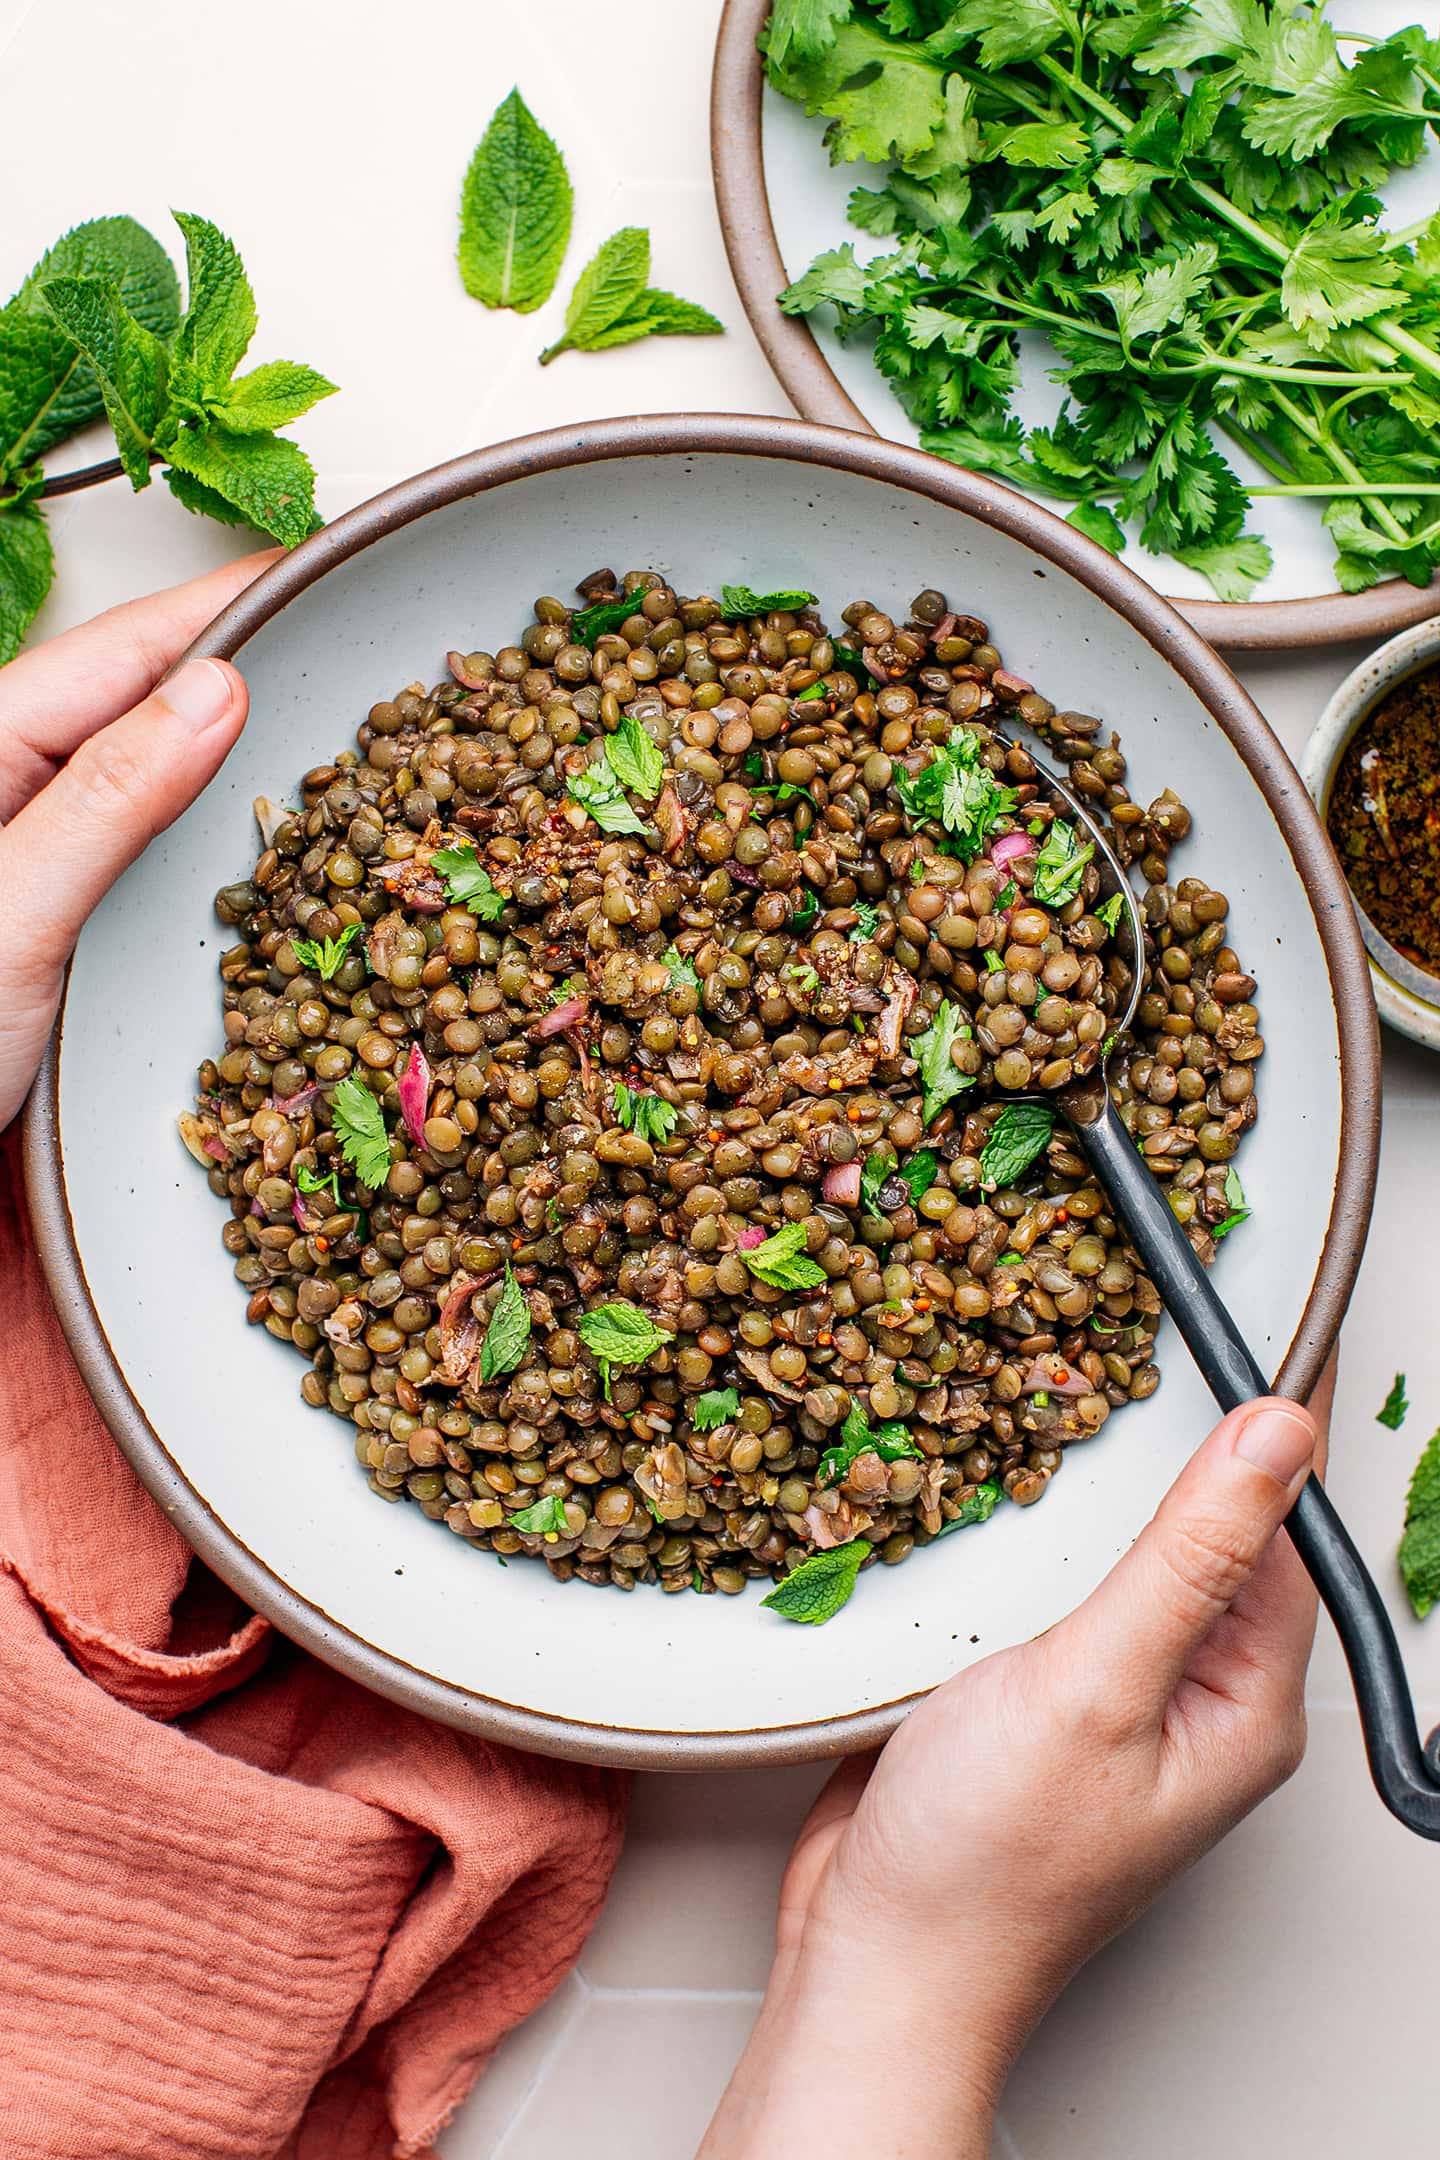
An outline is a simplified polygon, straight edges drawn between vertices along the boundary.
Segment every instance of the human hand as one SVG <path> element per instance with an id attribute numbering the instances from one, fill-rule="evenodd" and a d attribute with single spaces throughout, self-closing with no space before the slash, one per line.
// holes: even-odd
<path id="1" fill-rule="evenodd" d="M 945 1684 L 911 1713 L 879 1756 L 848 1762 L 824 1789 L 798 1839 L 782 1888 L 776 1959 L 758 2026 L 702 2149 L 702 2160 L 761 2160 L 803 2134 L 835 2159 L 880 2151 L 909 2160 L 984 2160 L 997 2098 L 1014 2057 L 1046 2008 L 1077 1969 L 1298 1766 L 1304 1743 L 1303 1681 L 1314 1626 L 1315 1596 L 1293 1547 L 1276 1533 L 1314 1461 L 1320 1428 L 1309 1411 L 1269 1398 L 1228 1416 L 1186 1466 L 1151 1523 L 1089 1600 L 1041 1638 L 988 1658 Z M 1323 1424 L 1332 1375 L 1315 1400 Z"/>
<path id="2" fill-rule="evenodd" d="M 195 660 L 158 688 L 163 673 L 209 621 L 280 552 L 268 551 L 223 565 L 204 577 L 114 609 L 16 658 L 0 672 L 0 881 L 7 926 L 0 942 L 0 1131 L 14 1118 L 29 1088 L 55 1016 L 66 962 L 84 921 L 120 873 L 191 803 L 217 770 L 243 726 L 248 702 L 244 681 L 229 663 Z"/>

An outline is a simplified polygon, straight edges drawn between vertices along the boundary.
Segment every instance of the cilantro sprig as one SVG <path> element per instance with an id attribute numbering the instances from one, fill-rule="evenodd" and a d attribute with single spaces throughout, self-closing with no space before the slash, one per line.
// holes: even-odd
<path id="1" fill-rule="evenodd" d="M 968 863 L 978 854 L 1000 819 L 1016 808 L 1016 792 L 1003 786 L 981 760 L 979 739 L 972 729 L 957 728 L 949 740 L 916 775 L 897 765 L 891 782 L 914 823 L 938 820 L 947 836 L 945 851 Z"/>
<path id="2" fill-rule="evenodd" d="M 821 1455 L 816 1474 L 817 1484 L 823 1486 L 842 1481 L 860 1454 L 873 1451 L 886 1463 L 905 1457 L 922 1460 L 922 1452 L 911 1439 L 905 1425 L 898 1421 L 885 1422 L 872 1429 L 863 1405 L 853 1401 L 841 1429 L 840 1441 L 826 1449 Z"/>
<path id="3" fill-rule="evenodd" d="M 834 308 L 842 337 L 864 338 L 927 449 L 1067 505 L 1076 528 L 1117 554 L 1132 538 L 1195 569 L 1223 599 L 1245 600 L 1272 568 L 1269 546 L 1246 523 L 1257 496 L 1313 498 L 1337 547 L 1336 580 L 1349 592 L 1396 574 L 1424 586 L 1440 559 L 1440 348 L 1432 293 L 1440 259 L 1440 220 L 1388 233 L 1376 193 L 1440 124 L 1440 48 L 1419 26 L 1373 38 L 1364 18 L 1333 26 L 1321 0 L 1180 0 L 1168 7 L 1123 0 L 960 0 L 946 8 L 904 0 L 777 0 L 764 41 L 772 85 L 827 121 L 829 157 L 890 167 L 887 177 L 850 195 L 849 218 L 873 244 L 829 249 L 781 297 L 787 313 Z M 1017 410 L 1022 346 L 1043 339 L 1064 400 L 1054 422 L 1028 427 Z M 1263 472 L 1245 481 L 1229 456 L 1234 445 Z"/>
<path id="4" fill-rule="evenodd" d="M 389 1138 L 381 1106 L 364 1082 L 353 1072 L 341 1080 L 332 1093 L 329 1104 L 332 1126 L 340 1140 L 344 1157 L 362 1184 L 374 1192 L 384 1186 L 390 1170 Z"/>
<path id="5" fill-rule="evenodd" d="M 318 973 L 323 981 L 329 982 L 336 974 L 351 944 L 360 933 L 361 924 L 355 923 L 345 926 L 338 938 L 319 941 L 302 937 L 291 939 L 292 948 L 302 967 Z"/>
<path id="6" fill-rule="evenodd" d="M 678 1120 L 679 1113 L 677 1107 L 655 1092 L 631 1090 L 625 1083 L 616 1082 L 613 1091 L 613 1104 L 617 1123 L 654 1144 L 663 1144 L 671 1135 Z"/>

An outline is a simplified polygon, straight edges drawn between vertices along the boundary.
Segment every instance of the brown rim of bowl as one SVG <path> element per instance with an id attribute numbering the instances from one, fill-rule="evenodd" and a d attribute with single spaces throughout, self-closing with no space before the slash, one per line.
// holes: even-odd
<path id="1" fill-rule="evenodd" d="M 776 237 L 766 185 L 761 125 L 763 73 L 756 40 L 770 12 L 771 0 L 726 0 L 715 47 L 710 110 L 712 168 L 719 219 L 732 274 L 750 325 L 783 389 L 802 418 L 866 434 L 877 432 L 840 383 L 805 320 L 782 314 L 775 297 L 791 280 Z M 1388 580 L 1361 594 L 1328 593 L 1299 599 L 1233 603 L 1183 597 L 1170 602 L 1212 645 L 1234 651 L 1280 650 L 1382 638 L 1440 612 L 1440 578 L 1421 590 L 1402 579 Z"/>
<path id="2" fill-rule="evenodd" d="M 1372 1199 L 1379 1138 L 1379 1044 L 1368 966 L 1342 874 L 1309 796 L 1259 711 L 1219 657 L 1164 598 L 1064 521 L 1020 495 L 946 463 L 879 439 L 793 420 L 702 413 L 605 420 L 537 434 L 469 454 L 405 481 L 351 510 L 265 571 L 216 618 L 187 654 L 233 658 L 256 632 L 333 567 L 434 509 L 537 474 L 618 458 L 704 454 L 759 457 L 825 466 L 918 493 L 1004 533 L 1072 575 L 1138 630 L 1194 691 L 1234 746 L 1271 809 L 1308 894 L 1330 976 L 1341 1054 L 1341 1126 L 1337 1180 L 1321 1263 L 1276 1385 L 1303 1399 L 1315 1385 L 1333 1345 L 1359 1268 Z M 342 1626 L 276 1576 L 191 1487 L 128 1386 L 89 1293 L 68 1210 L 58 1117 L 59 1052 L 64 1001 L 27 1109 L 24 1136 L 26 1187 L 38 1245 L 58 1314 L 83 1377 L 115 1438 L 144 1483 L 204 1561 L 285 1634 L 361 1683 L 431 1717 L 491 1739 L 577 1760 L 663 1770 L 771 1765 L 849 1753 L 882 1743 L 919 1694 L 838 1717 L 737 1732 L 644 1732 L 561 1718 L 492 1699 L 422 1672 Z"/>

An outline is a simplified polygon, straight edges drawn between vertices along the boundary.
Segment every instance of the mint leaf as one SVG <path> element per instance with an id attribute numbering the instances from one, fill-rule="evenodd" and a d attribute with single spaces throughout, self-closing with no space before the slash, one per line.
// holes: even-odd
<path id="1" fill-rule="evenodd" d="M 782 589 L 761 594 L 744 584 L 732 585 L 726 584 L 721 587 L 721 611 L 726 620 L 741 620 L 776 612 L 798 612 L 815 603 L 816 594 L 800 589 Z"/>
<path id="2" fill-rule="evenodd" d="M 607 762 L 622 784 L 649 800 L 658 796 L 664 777 L 664 757 L 659 747 L 648 734 L 639 719 L 630 714 L 623 714 L 615 732 L 605 738 L 604 754 Z"/>
<path id="3" fill-rule="evenodd" d="M 1227 1170 L 1224 1186 L 1225 1197 L 1232 1211 L 1210 1231 L 1212 1238 L 1216 1243 L 1249 1218 L 1253 1211 L 1246 1205 L 1240 1178 L 1232 1165 Z"/>
<path id="4" fill-rule="evenodd" d="M 336 393 L 337 386 L 309 366 L 285 361 L 274 361 L 263 364 L 234 380 L 225 396 L 211 403 L 212 415 L 233 433 L 264 434 L 279 428 L 303 415 L 322 399 Z"/>
<path id="5" fill-rule="evenodd" d="M 360 934 L 361 924 L 346 925 L 337 939 L 324 939 L 323 945 L 312 939 L 301 937 L 291 939 L 292 948 L 303 967 L 318 972 L 323 980 L 329 981 L 333 978 L 353 940 Z"/>
<path id="6" fill-rule="evenodd" d="M 1080 844 L 1075 828 L 1058 818 L 1053 823 L 1042 847 L 1036 856 L 1032 895 L 1039 905 L 1062 908 L 1078 895 L 1086 866 L 1094 856 L 1094 842 Z"/>
<path id="7" fill-rule="evenodd" d="M 1054 1112 L 1044 1105 L 1026 1102 L 1013 1102 L 1005 1105 L 988 1135 L 980 1157 L 982 1186 L 989 1191 L 1012 1185 L 1024 1171 L 1047 1147 L 1054 1128 Z"/>
<path id="8" fill-rule="evenodd" d="M 649 232 L 642 228 L 624 227 L 605 241 L 579 277 L 568 304 L 562 337 L 539 355 L 543 366 L 567 348 L 584 349 L 620 318 L 647 287 L 650 256 Z"/>
<path id="9" fill-rule="evenodd" d="M 636 592 L 612 601 L 597 602 L 573 615 L 570 624 L 570 635 L 575 642 L 593 650 L 599 637 L 619 630 L 623 622 L 640 613 L 644 592 Z"/>
<path id="10" fill-rule="evenodd" d="M 509 1516 L 504 1527 L 516 1529 L 523 1534 L 542 1536 L 553 1539 L 565 1534 L 567 1529 L 564 1498 L 559 1495 L 547 1495 L 529 1506 Z"/>
<path id="11" fill-rule="evenodd" d="M 637 1307 L 625 1301 L 611 1301 L 580 1316 L 577 1326 L 582 1339 L 595 1357 L 601 1371 L 606 1401 L 610 1399 L 611 1367 L 642 1364 L 673 1338 L 673 1332 L 658 1325 Z"/>
<path id="12" fill-rule="evenodd" d="M 0 666 L 13 658 L 48 592 L 53 576 L 53 558 L 46 521 L 38 503 L 30 502 L 15 508 L 0 509 Z"/>
<path id="13" fill-rule="evenodd" d="M 331 1196 L 334 1209 L 338 1212 L 343 1207 L 339 1187 L 338 1171 L 332 1168 L 328 1174 L 323 1174 L 301 1163 L 296 1170 L 296 1185 L 302 1193 L 328 1192 Z"/>
<path id="14" fill-rule="evenodd" d="M 579 350 L 600 351 L 628 343 L 650 335 L 707 335 L 724 333 L 724 324 L 702 306 L 659 289 L 646 288 L 630 306 L 604 329 L 582 341 L 575 340 Z"/>
<path id="15" fill-rule="evenodd" d="M 1440 1598 L 1440 1430 L 1428 1442 L 1413 1475 L 1407 1497 L 1404 1532 L 1399 1549 L 1399 1567 L 1416 1617 L 1423 1620 Z"/>
<path id="16" fill-rule="evenodd" d="M 523 1290 L 507 1262 L 501 1295 L 492 1312 L 480 1349 L 479 1376 L 482 1383 L 487 1383 L 515 1369 L 520 1362 L 531 1335 L 531 1318 Z"/>
<path id="17" fill-rule="evenodd" d="M 1405 1374 L 1397 1373 L 1381 1411 L 1377 1413 L 1376 1422 L 1395 1432 L 1402 1426 L 1409 1407 L 1405 1389 Z"/>
<path id="18" fill-rule="evenodd" d="M 951 1532 L 988 1520 L 1004 1498 L 1003 1488 L 998 1482 L 986 1481 L 976 1486 L 975 1490 L 963 1501 L 956 1516 L 943 1524 L 936 1538 L 946 1536 Z"/>
<path id="19" fill-rule="evenodd" d="M 173 212 L 186 241 L 188 306 L 175 334 L 171 351 L 177 369 L 197 392 L 223 393 L 249 345 L 257 325 L 254 297 L 240 257 L 232 242 L 210 221 L 192 213 Z"/>
<path id="20" fill-rule="evenodd" d="M 915 1445 L 903 1423 L 892 1421 L 872 1430 L 865 1408 L 854 1399 L 842 1427 L 840 1442 L 827 1448 L 820 1457 L 816 1472 L 817 1484 L 824 1486 L 843 1480 L 858 1457 L 865 1452 L 874 1452 L 886 1463 L 905 1457 L 923 1461 L 922 1451 Z"/>
<path id="21" fill-rule="evenodd" d="M 733 1420 L 738 1412 L 741 1403 L 738 1391 L 734 1386 L 707 1391 L 694 1398 L 690 1406 L 692 1421 L 697 1431 L 709 1431 Z"/>
<path id="22" fill-rule="evenodd" d="M 907 1047 L 918 1061 L 924 1093 L 922 1116 L 927 1125 L 943 1106 L 957 1094 L 975 1085 L 975 1077 L 961 1073 L 952 1061 L 951 1052 L 955 1043 L 970 1036 L 971 1030 L 964 1021 L 961 1010 L 953 1001 L 944 1000 L 937 1009 L 930 1027 Z"/>
<path id="23" fill-rule="evenodd" d="M 40 296 L 66 335 L 94 369 L 126 474 L 136 490 L 149 485 L 151 456 L 167 398 L 168 355 L 161 341 L 128 315 L 116 286 L 92 279 L 51 279 L 40 287 Z"/>
<path id="24" fill-rule="evenodd" d="M 489 874 L 480 864 L 474 845 L 467 844 L 436 852 L 431 859 L 431 866 L 444 880 L 448 897 L 454 904 L 467 907 L 479 920 L 488 922 L 499 920 L 509 898 L 494 885 Z"/>
<path id="25" fill-rule="evenodd" d="M 222 499 L 251 526 L 274 537 L 287 547 L 294 547 L 314 529 L 313 467 L 299 446 L 277 435 L 237 435 L 217 426 L 181 429 L 165 447 L 165 455 L 173 466 Z"/>
<path id="26" fill-rule="evenodd" d="M 375 1193 L 385 1184 L 390 1168 L 389 1139 L 380 1105 L 365 1084 L 353 1072 L 339 1082 L 329 1100 L 332 1127 L 341 1142 L 343 1154 L 362 1184 Z"/>
<path id="27" fill-rule="evenodd" d="M 605 832 L 644 836 L 648 828 L 626 799 L 620 782 L 603 755 L 599 760 L 584 768 L 567 782 L 568 798 L 577 803 Z"/>
<path id="28" fill-rule="evenodd" d="M 790 1621 L 811 1625 L 822 1625 L 844 1606 L 853 1592 L 860 1567 L 874 1550 L 864 1539 L 858 1539 L 828 1551 L 816 1553 L 790 1572 L 762 1601 L 762 1605 Z"/>
<path id="29" fill-rule="evenodd" d="M 668 1139 L 678 1119 L 678 1109 L 657 1093 L 631 1090 L 625 1083 L 615 1083 L 613 1101 L 617 1121 L 623 1128 L 633 1130 L 641 1137 L 655 1144 Z"/>
<path id="30" fill-rule="evenodd" d="M 217 492 L 171 464 L 165 470 L 163 476 L 172 494 L 189 512 L 205 516 L 232 527 L 246 526 L 249 522 L 244 512 Z"/>
<path id="31" fill-rule="evenodd" d="M 816 1288 L 827 1281 L 825 1270 L 802 1250 L 807 1240 L 803 1223 L 789 1222 L 754 1247 L 742 1249 L 740 1256 L 749 1270 L 770 1286 L 786 1289 Z"/>
<path id="32" fill-rule="evenodd" d="M 516 88 L 498 106 L 472 158 L 462 190 L 458 265 L 467 292 L 488 307 L 530 312 L 542 305 L 553 290 L 570 238 L 573 195 L 563 158 L 555 143 L 530 112 Z"/>

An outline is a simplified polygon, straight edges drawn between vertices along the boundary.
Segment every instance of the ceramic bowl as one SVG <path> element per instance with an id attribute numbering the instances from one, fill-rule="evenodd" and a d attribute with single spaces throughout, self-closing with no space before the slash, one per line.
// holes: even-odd
<path id="1" fill-rule="evenodd" d="M 661 567 L 681 588 L 807 583 L 832 613 L 858 592 L 900 607 L 931 584 L 989 621 L 1008 661 L 1063 703 L 1103 715 L 1121 734 L 1142 801 L 1172 783 L 1196 815 L 1188 858 L 1231 897 L 1234 942 L 1263 987 L 1262 1116 L 1241 1163 L 1254 1217 L 1222 1247 L 1220 1284 L 1265 1366 L 1303 1394 L 1324 1366 L 1356 1273 L 1373 1186 L 1377 1105 L 1375 1016 L 1353 913 L 1309 798 L 1259 714 L 1213 651 L 1138 578 L 1044 509 L 915 451 L 812 424 L 710 415 L 600 422 L 473 453 L 356 508 L 269 570 L 213 625 L 196 650 L 237 657 L 252 686 L 250 725 L 217 780 L 117 886 L 82 935 L 26 1135 L 30 1196 L 56 1300 L 88 1383 L 137 1471 L 210 1564 L 291 1636 L 376 1689 L 463 1728 L 570 1757 L 669 1768 L 806 1759 L 876 1744 L 918 1695 L 968 1661 L 1048 1627 L 1089 1590 L 1131 1541 L 1213 1417 L 1206 1393 L 1170 1331 L 1160 1345 L 1165 1385 L 1072 1455 L 1046 1500 L 865 1576 L 846 1610 L 823 1628 L 794 1627 L 745 1598 L 603 1593 L 526 1563 L 501 1567 L 410 1508 L 377 1502 L 354 1463 L 350 1428 L 301 1404 L 296 1353 L 250 1327 L 220 1237 L 224 1214 L 175 1134 L 198 1064 L 219 1038 L 217 889 L 255 859 L 254 795 L 285 798 L 303 771 L 344 746 L 375 697 L 443 672 L 443 654 L 513 638 L 538 592 L 565 592 L 598 564 Z"/>
<path id="2" fill-rule="evenodd" d="M 1440 621 L 1420 622 L 1386 642 L 1357 666 L 1332 695 L 1308 741 L 1301 764 L 1301 773 L 1323 819 L 1327 815 L 1331 789 L 1345 750 L 1370 711 L 1392 687 L 1440 660 Z M 1376 1004 L 1383 1021 L 1431 1049 L 1440 1049 L 1440 1001 L 1428 1002 L 1394 979 L 1375 958 L 1367 955 Z"/>

